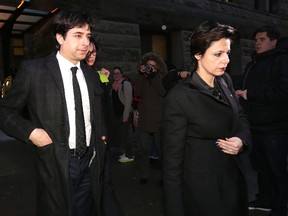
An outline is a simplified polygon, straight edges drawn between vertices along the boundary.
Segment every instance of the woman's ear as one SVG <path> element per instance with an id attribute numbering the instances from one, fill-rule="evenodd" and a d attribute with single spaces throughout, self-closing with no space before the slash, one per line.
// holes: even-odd
<path id="1" fill-rule="evenodd" d="M 198 53 L 193 56 L 199 61 L 201 58 L 202 57 L 201 54 Z"/>

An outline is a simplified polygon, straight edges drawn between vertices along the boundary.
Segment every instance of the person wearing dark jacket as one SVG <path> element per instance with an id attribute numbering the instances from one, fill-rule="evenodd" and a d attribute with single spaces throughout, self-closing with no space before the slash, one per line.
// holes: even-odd
<path id="1" fill-rule="evenodd" d="M 137 89 L 136 96 L 138 96 L 142 99 L 139 105 L 139 123 L 140 145 L 138 155 L 139 153 L 138 160 L 136 157 L 137 162 L 140 166 L 140 177 L 141 175 L 140 184 L 146 184 L 149 178 L 149 174 L 150 164 L 148 152 L 152 137 L 154 141 L 158 152 L 162 151 L 161 150 L 161 131 L 160 127 L 161 125 L 162 105 L 164 97 L 166 93 L 165 89 L 162 83 L 163 78 L 167 72 L 167 68 L 165 63 L 161 56 L 156 53 L 152 52 L 148 52 L 141 56 L 138 66 L 138 70 L 139 74 L 137 75 L 135 84 Z"/>
<path id="2" fill-rule="evenodd" d="M 173 88 L 179 81 L 186 78 L 191 75 L 191 73 L 187 71 L 181 70 L 179 70 L 175 68 L 168 71 L 168 72 L 164 77 L 162 81 L 162 83 L 166 91 L 167 92 Z"/>
<path id="3" fill-rule="evenodd" d="M 190 76 L 171 89 L 164 99 L 162 121 L 162 135 L 163 139 L 162 146 L 163 158 L 162 162 L 165 212 L 165 216 L 209 216 L 213 215 L 230 216 L 248 216 L 248 201 L 245 180 L 240 161 L 240 154 L 247 149 L 250 139 L 250 135 L 248 122 L 239 104 L 233 88 L 231 78 L 225 71 L 229 62 L 230 44 L 236 34 L 234 27 L 213 22 L 206 21 L 196 28 L 192 34 L 190 48 L 193 71 Z"/>
<path id="4" fill-rule="evenodd" d="M 106 165 L 106 172 L 105 178 L 106 186 L 109 186 L 110 192 L 104 194 L 103 198 L 104 202 L 108 207 L 104 208 L 104 215 L 111 216 L 120 216 L 124 214 L 113 190 L 111 175 L 112 157 L 111 147 L 112 139 L 114 131 L 112 126 L 112 122 L 111 115 L 112 110 L 110 94 L 110 90 L 111 86 L 109 82 L 110 71 L 104 68 L 100 70 L 97 69 L 96 64 L 97 57 L 100 53 L 100 49 L 94 38 L 90 36 L 90 41 L 89 50 L 83 62 L 93 69 L 93 73 L 98 73 L 100 77 L 100 85 L 103 90 L 102 99 L 102 103 L 104 108 L 103 113 L 105 117 L 105 121 L 107 130 L 106 144 L 107 142 Z"/>
<path id="5" fill-rule="evenodd" d="M 37 216 L 78 216 L 82 215 L 89 216 L 95 215 L 100 216 L 105 215 L 106 209 L 111 207 L 109 201 L 112 190 L 106 180 L 106 150 L 107 146 L 105 139 L 106 133 L 101 96 L 103 92 L 100 86 L 100 81 L 98 73 L 93 73 L 92 69 L 81 62 L 87 54 L 90 42 L 92 20 L 85 12 L 76 10 L 62 10 L 56 13 L 52 23 L 58 50 L 43 58 L 24 62 L 15 79 L 13 86 L 6 96 L 0 102 L 0 127 L 5 133 L 33 146 L 37 169 Z M 24 119 L 19 113 L 27 106 L 29 119 Z"/>
<path id="6" fill-rule="evenodd" d="M 272 210 L 270 216 L 287 216 L 288 182 L 287 161 L 288 151 L 288 54 L 284 47 L 276 47 L 280 37 L 279 31 L 273 26 L 264 26 L 255 32 L 255 47 L 256 51 L 253 57 L 253 61 L 248 64 L 243 76 L 243 86 L 242 90 L 237 90 L 236 92 L 248 116 L 251 127 L 253 146 L 251 156 L 251 162 L 258 175 L 258 193 L 255 200 L 249 203 L 250 209 Z"/>

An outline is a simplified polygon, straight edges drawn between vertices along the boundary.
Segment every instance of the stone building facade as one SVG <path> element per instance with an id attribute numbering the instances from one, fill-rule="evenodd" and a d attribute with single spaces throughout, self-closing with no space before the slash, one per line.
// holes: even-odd
<path id="1" fill-rule="evenodd" d="M 254 48 L 254 43 L 252 35 L 255 30 L 263 25 L 269 24 L 278 26 L 283 36 L 288 36 L 288 0 L 120 0 L 88 0 L 84 1 L 76 0 L 35 0 L 31 7 L 33 7 L 49 9 L 49 5 L 56 5 L 60 8 L 67 7 L 80 7 L 90 11 L 95 20 L 95 31 L 92 33 L 100 47 L 100 52 L 97 58 L 97 63 L 98 67 L 104 67 L 111 70 L 115 66 L 121 66 L 125 72 L 131 74 L 136 73 L 136 66 L 141 55 L 146 52 L 152 50 L 159 53 L 166 60 L 173 63 L 179 68 L 190 70 L 191 68 L 190 62 L 189 41 L 190 34 L 197 25 L 206 20 L 216 20 L 222 23 L 231 25 L 239 30 L 241 38 L 233 44 L 229 71 L 233 75 L 241 74 L 244 67 L 250 59 L 250 56 Z M 24 38 L 25 47 L 24 45 L 25 54 L 23 58 L 35 58 L 45 55 L 54 50 L 54 42 L 47 22 L 45 25 L 39 26 L 32 31 L 25 33 Z M 22 59 L 13 62 L 18 65 L 11 65 L 17 67 Z"/>

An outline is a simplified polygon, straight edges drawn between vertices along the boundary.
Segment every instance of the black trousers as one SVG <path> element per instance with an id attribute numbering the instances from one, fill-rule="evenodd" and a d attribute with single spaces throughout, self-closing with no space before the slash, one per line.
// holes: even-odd
<path id="1" fill-rule="evenodd" d="M 272 206 L 272 215 L 286 216 L 287 212 L 288 190 L 288 173 L 287 168 L 288 146 L 288 135 L 270 134 L 257 134 L 252 131 L 252 135 L 253 145 L 251 156 L 251 162 L 258 176 L 258 181 L 259 193 L 257 196 L 258 199 L 267 201 L 271 202 Z"/>
<path id="2" fill-rule="evenodd" d="M 91 216 L 93 203 L 92 194 L 90 173 L 89 164 L 91 157 L 90 153 L 86 153 L 81 159 L 78 159 L 78 157 L 71 154 L 71 156 L 69 166 L 69 172 L 70 178 L 73 188 L 73 216 Z"/>
<path id="3" fill-rule="evenodd" d="M 149 156 L 149 150 L 151 142 L 152 142 L 151 137 L 152 136 L 154 140 L 156 147 L 159 153 L 161 153 L 161 134 L 160 132 L 150 133 L 144 132 L 140 132 L 140 141 L 139 158 L 140 172 L 141 178 L 149 178 L 150 163 Z"/>

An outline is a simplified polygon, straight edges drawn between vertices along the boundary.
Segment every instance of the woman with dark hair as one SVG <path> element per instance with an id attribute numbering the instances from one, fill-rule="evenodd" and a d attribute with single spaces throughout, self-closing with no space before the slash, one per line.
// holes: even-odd
<path id="1" fill-rule="evenodd" d="M 245 181 L 239 162 L 239 154 L 245 150 L 250 137 L 248 124 L 235 95 L 230 77 L 224 72 L 229 62 L 230 45 L 236 34 L 235 29 L 230 26 L 212 22 L 205 22 L 196 28 L 191 37 L 191 44 L 190 48 L 193 68 L 192 75 L 172 89 L 165 98 L 163 106 L 163 120 L 162 125 L 163 179 L 166 215 L 191 216 L 209 216 L 213 215 L 230 216 L 248 216 L 248 204 Z"/>
<path id="2" fill-rule="evenodd" d="M 100 50 L 94 38 L 90 37 L 90 41 L 89 50 L 84 60 L 83 60 L 85 64 L 86 64 L 97 71 L 99 73 L 100 77 L 102 83 L 106 84 L 110 81 L 108 79 L 110 75 L 110 73 L 107 69 L 103 68 L 100 69 L 102 70 L 98 70 L 95 64 L 96 64 L 97 55 L 99 54 Z M 106 79 L 105 77 L 106 75 Z"/>

